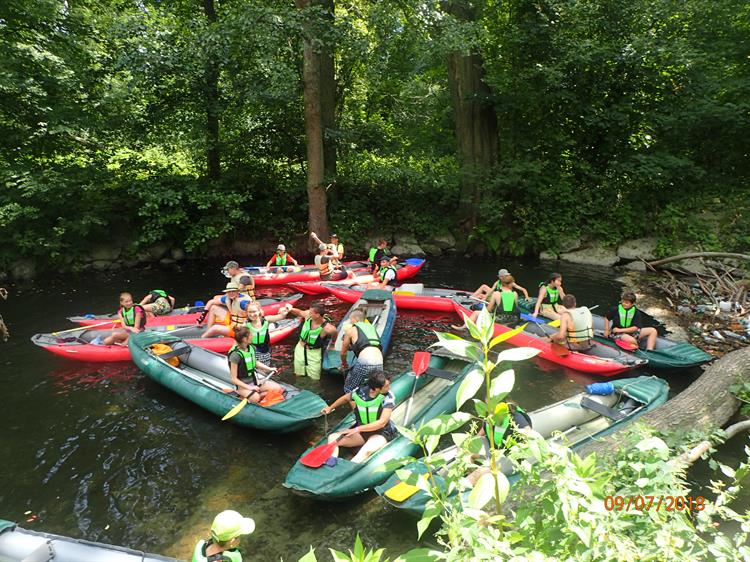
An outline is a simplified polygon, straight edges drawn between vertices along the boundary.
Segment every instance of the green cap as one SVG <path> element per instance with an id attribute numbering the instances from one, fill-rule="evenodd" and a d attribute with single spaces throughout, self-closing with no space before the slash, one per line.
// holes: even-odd
<path id="1" fill-rule="evenodd" d="M 244 517 L 239 513 L 233 510 L 225 510 L 217 515 L 214 520 L 211 528 L 211 532 L 213 539 L 219 542 L 225 542 L 239 536 L 252 533 L 255 529 L 255 524 L 253 519 Z"/>

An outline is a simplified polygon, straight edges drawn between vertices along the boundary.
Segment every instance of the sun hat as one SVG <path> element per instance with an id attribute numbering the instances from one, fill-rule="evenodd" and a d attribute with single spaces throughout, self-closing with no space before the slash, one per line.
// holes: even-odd
<path id="1" fill-rule="evenodd" d="M 226 288 L 222 291 L 225 293 L 233 291 L 239 291 L 240 288 L 238 284 L 234 282 L 231 282 L 227 283 Z"/>
<path id="2" fill-rule="evenodd" d="M 211 534 L 214 540 L 221 542 L 225 542 L 242 535 L 254 533 L 255 527 L 255 521 L 251 518 L 244 517 L 235 510 L 225 510 L 217 515 L 214 520 L 211 527 Z"/>
<path id="3" fill-rule="evenodd" d="M 319 250 L 325 250 L 327 249 L 327 245 L 323 243 L 322 243 L 320 244 L 319 245 Z"/>
<path id="4" fill-rule="evenodd" d="M 277 246 L 277 250 L 285 251 L 286 249 L 284 244 L 280 244 Z"/>
<path id="5" fill-rule="evenodd" d="M 232 260 L 227 262 L 223 269 L 227 270 L 230 269 L 239 268 L 239 263 L 236 261 Z"/>
<path id="6" fill-rule="evenodd" d="M 504 277 L 510 275 L 510 272 L 506 269 L 503 268 L 498 271 L 498 277 Z"/>

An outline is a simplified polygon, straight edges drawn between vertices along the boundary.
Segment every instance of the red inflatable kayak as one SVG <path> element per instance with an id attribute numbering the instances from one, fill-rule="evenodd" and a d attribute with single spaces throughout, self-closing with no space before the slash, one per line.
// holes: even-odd
<path id="1" fill-rule="evenodd" d="M 423 288 L 419 286 L 414 286 L 419 290 L 411 291 L 408 285 L 401 288 L 394 289 L 393 296 L 398 309 L 446 312 L 454 312 L 454 298 L 467 298 L 470 293 L 453 289 Z M 335 285 L 331 283 L 325 283 L 324 286 L 335 296 L 344 302 L 353 303 L 357 301 L 365 290 L 366 286 L 357 286 Z"/>
<path id="2" fill-rule="evenodd" d="M 318 294 L 329 294 L 329 286 L 340 286 L 346 288 L 351 286 L 364 285 L 379 281 L 376 277 L 369 273 L 369 269 L 352 271 L 347 278 L 339 281 L 331 281 L 323 282 L 317 281 L 288 283 L 289 287 L 296 291 L 311 295 Z M 418 274 L 425 262 L 423 259 L 411 258 L 404 263 L 397 265 L 397 280 L 402 281 L 407 280 L 412 278 Z M 362 296 L 358 296 L 355 300 L 349 301 L 353 303 Z"/>
<path id="3" fill-rule="evenodd" d="M 82 329 L 78 332 L 55 336 L 51 334 L 36 334 L 31 339 L 33 343 L 54 354 L 72 360 L 91 362 L 106 362 L 129 361 L 131 357 L 128 345 L 95 345 L 90 342 L 98 336 L 104 338 L 111 334 L 112 330 L 96 330 Z M 200 337 L 207 329 L 203 326 L 198 326 L 192 324 L 185 326 L 159 326 L 149 330 L 153 331 L 175 333 L 189 343 L 215 352 L 226 353 L 235 343 L 234 338 L 224 337 L 204 338 Z M 275 343 L 291 334 L 302 321 L 296 317 L 269 324 L 270 343 Z"/>
<path id="4" fill-rule="evenodd" d="M 204 306 L 188 307 L 178 308 L 166 315 L 149 318 L 147 322 L 147 328 L 170 325 L 195 323 L 203 310 Z M 303 296 L 300 292 L 287 296 L 259 298 L 257 301 L 266 315 L 276 314 L 282 305 L 289 304 L 293 305 Z M 99 315 L 94 315 L 68 317 L 69 321 L 85 326 L 91 326 L 117 319 L 117 314 Z M 103 330 L 119 327 L 119 321 L 116 325 L 113 321 L 96 327 Z"/>
<path id="5" fill-rule="evenodd" d="M 253 277 L 256 287 L 264 286 L 281 285 L 293 282 L 312 281 L 320 280 L 320 276 L 318 267 L 314 265 L 305 265 L 301 266 L 270 267 L 260 266 L 246 266 L 241 269 Z M 365 261 L 352 261 L 343 263 L 348 273 L 353 271 L 365 272 L 369 267 L 369 262 Z"/>
<path id="6" fill-rule="evenodd" d="M 555 328 L 548 327 L 544 328 L 544 324 L 538 324 L 529 321 L 523 331 L 504 342 L 519 347 L 530 347 L 541 350 L 538 357 L 578 371 L 601 376 L 611 376 L 644 366 L 648 361 L 617 349 L 611 348 L 595 342 L 591 349 L 584 352 L 572 351 L 558 345 L 553 346 L 547 339 L 548 334 L 556 332 Z M 472 311 L 469 307 L 477 301 L 466 298 L 457 298 L 453 301 L 455 310 L 463 320 L 462 314 L 470 316 Z M 512 329 L 502 324 L 494 323 L 494 336 L 510 331 Z"/>

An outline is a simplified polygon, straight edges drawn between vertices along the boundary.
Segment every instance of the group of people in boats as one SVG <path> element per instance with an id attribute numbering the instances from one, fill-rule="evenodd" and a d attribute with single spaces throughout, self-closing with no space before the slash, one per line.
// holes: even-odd
<path id="1" fill-rule="evenodd" d="M 586 351 L 592 347 L 594 335 L 593 317 L 587 307 L 578 305 L 575 295 L 564 292 L 561 273 L 552 272 L 546 282 L 539 283 L 539 290 L 532 315 L 535 319 L 540 315 L 554 321 L 559 319 L 559 329 L 547 336 L 552 343 L 563 345 L 574 351 Z M 482 285 L 470 296 L 478 301 L 470 318 L 474 322 L 482 308 L 486 306 L 487 310 L 495 313 L 495 321 L 508 326 L 515 326 L 521 321 L 518 292 L 522 293 L 525 299 L 529 299 L 529 291 L 516 283 L 514 278 L 507 269 L 499 269 L 498 278 L 492 285 Z M 607 312 L 604 317 L 604 336 L 610 338 L 623 341 L 632 346 L 640 346 L 643 341 L 647 350 L 654 350 L 658 334 L 656 328 L 644 326 L 641 312 L 636 308 L 636 295 L 631 291 L 624 291 L 617 306 Z M 452 326 L 456 329 L 462 329 L 466 326 Z"/>

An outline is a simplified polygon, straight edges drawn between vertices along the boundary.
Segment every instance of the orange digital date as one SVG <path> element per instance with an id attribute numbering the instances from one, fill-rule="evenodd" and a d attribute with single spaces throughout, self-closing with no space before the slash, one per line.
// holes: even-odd
<path id="1" fill-rule="evenodd" d="M 705 507 L 705 498 L 701 496 L 694 497 L 688 496 L 653 496 L 649 495 L 643 496 L 638 495 L 634 496 L 624 496 L 617 495 L 613 496 L 606 496 L 604 500 L 604 506 L 607 511 L 647 511 L 653 509 L 658 510 L 663 509 L 666 511 L 702 511 Z"/>

